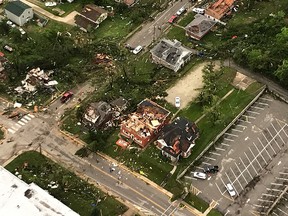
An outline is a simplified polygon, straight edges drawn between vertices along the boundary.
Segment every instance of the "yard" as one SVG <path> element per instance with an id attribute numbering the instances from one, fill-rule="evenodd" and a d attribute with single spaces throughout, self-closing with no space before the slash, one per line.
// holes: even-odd
<path id="1" fill-rule="evenodd" d="M 15 174 L 16 169 L 22 176 L 22 180 L 29 184 L 29 183 L 34 182 L 53 196 L 82 216 L 87 216 L 98 215 L 99 211 L 103 215 L 111 216 L 114 215 L 122 215 L 127 209 L 127 207 L 98 189 L 94 186 L 81 179 L 71 172 L 42 155 L 37 152 L 31 151 L 22 154 L 15 159 L 4 168 Z M 47 185 L 52 181 L 56 182 L 59 186 L 53 189 Z M 27 167 L 22 166 L 24 163 L 28 163 Z"/>

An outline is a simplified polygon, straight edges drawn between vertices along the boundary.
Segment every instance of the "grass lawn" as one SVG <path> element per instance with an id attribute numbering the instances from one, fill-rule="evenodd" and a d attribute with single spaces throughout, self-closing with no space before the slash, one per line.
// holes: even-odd
<path id="1" fill-rule="evenodd" d="M 196 13 L 190 12 L 186 13 L 185 15 L 177 24 L 181 26 L 186 27 L 194 18 L 195 14 Z"/>
<path id="2" fill-rule="evenodd" d="M 212 209 L 208 214 L 208 216 L 222 216 L 224 215 L 215 209 Z"/>
<path id="3" fill-rule="evenodd" d="M 200 198 L 193 194 L 189 193 L 184 200 L 186 202 L 195 208 L 203 213 L 209 206 L 209 204 L 208 203 L 204 201 Z"/>
<path id="4" fill-rule="evenodd" d="M 29 183 L 34 182 L 53 196 L 82 216 L 90 216 L 92 212 L 95 208 L 102 212 L 102 215 L 122 215 L 127 209 L 127 207 L 98 189 L 94 186 L 81 179 L 71 172 L 35 151 L 30 151 L 22 154 L 15 159 L 5 167 L 8 170 L 13 173 L 17 170 L 22 176 L 22 180 L 29 184 Z M 58 188 L 51 189 L 48 185 L 52 181 L 59 185 Z M 24 168 L 23 165 L 24 163 L 28 163 L 28 167 Z"/>

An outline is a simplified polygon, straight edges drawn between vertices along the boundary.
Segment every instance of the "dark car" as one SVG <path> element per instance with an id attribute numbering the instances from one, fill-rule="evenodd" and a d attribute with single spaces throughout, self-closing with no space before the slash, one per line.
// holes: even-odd
<path id="1" fill-rule="evenodd" d="M 205 174 L 206 173 L 217 173 L 219 170 L 219 166 L 207 166 L 203 168 Z"/>
<path id="2" fill-rule="evenodd" d="M 71 91 L 68 91 L 64 93 L 60 100 L 62 103 L 65 103 L 72 98 L 73 94 Z"/>

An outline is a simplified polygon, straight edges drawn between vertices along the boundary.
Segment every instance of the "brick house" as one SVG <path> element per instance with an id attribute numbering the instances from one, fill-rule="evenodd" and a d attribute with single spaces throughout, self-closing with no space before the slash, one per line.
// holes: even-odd
<path id="1" fill-rule="evenodd" d="M 234 5 L 235 0 L 219 0 L 209 5 L 207 9 L 205 9 L 205 15 L 209 17 L 210 16 L 215 18 L 219 20 L 228 13 L 230 12 Z"/>
<path id="2" fill-rule="evenodd" d="M 168 158 L 173 162 L 177 162 L 181 155 L 183 158 L 187 158 L 191 155 L 192 149 L 195 145 L 195 141 L 199 136 L 199 130 L 195 123 L 191 122 L 187 119 L 178 117 L 177 119 L 170 124 L 165 126 L 162 130 L 158 139 L 156 142 L 157 148 L 161 149 L 162 155 Z"/>
<path id="3" fill-rule="evenodd" d="M 126 120 L 122 121 L 120 129 L 120 135 L 129 139 L 133 141 L 139 145 L 144 148 L 157 136 L 159 132 L 169 121 L 170 112 L 154 102 L 148 99 L 146 99 L 138 104 L 136 112 L 129 114 Z"/>

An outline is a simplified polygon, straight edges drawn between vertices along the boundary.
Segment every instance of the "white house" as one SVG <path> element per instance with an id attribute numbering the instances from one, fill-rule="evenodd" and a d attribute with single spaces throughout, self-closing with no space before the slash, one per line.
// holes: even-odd
<path id="1" fill-rule="evenodd" d="M 20 1 L 10 1 L 12 2 L 8 2 L 5 8 L 5 13 L 8 19 L 20 26 L 22 26 L 26 23 L 31 19 L 33 18 L 33 9 L 29 6 Z"/>

